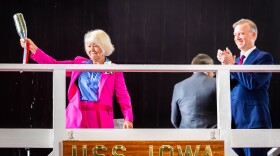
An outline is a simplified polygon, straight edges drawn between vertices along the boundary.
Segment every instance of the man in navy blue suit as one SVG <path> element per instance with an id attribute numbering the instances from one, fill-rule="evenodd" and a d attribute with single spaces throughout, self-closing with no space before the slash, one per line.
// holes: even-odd
<path id="1" fill-rule="evenodd" d="M 269 99 L 268 90 L 272 73 L 268 72 L 267 73 L 247 72 L 230 72 L 231 84 L 231 101 L 232 123 L 232 128 L 241 129 L 253 129 L 272 128 L 270 113 Z M 234 32 L 234 40 L 237 46 L 240 51 L 240 55 L 237 59 L 231 52 L 227 47 L 226 50 L 218 50 L 217 57 L 222 64 L 229 65 L 237 64 L 242 65 L 266 65 L 273 64 L 274 62 L 272 55 L 266 52 L 260 50 L 255 46 L 255 42 L 257 38 L 258 33 L 256 24 L 252 21 L 248 19 L 242 19 L 233 24 Z M 233 150 L 240 156 L 266 156 L 269 149 L 267 148 L 237 148 Z"/>

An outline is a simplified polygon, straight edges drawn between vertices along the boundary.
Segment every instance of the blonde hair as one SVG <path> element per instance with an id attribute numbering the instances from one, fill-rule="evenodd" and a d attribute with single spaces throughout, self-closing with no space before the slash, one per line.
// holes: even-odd
<path id="1" fill-rule="evenodd" d="M 238 25 L 245 24 L 246 23 L 250 26 L 250 30 L 251 32 L 255 32 L 256 34 L 256 36 L 255 41 L 257 39 L 258 31 L 256 24 L 251 20 L 247 19 L 241 19 L 239 20 L 233 24 L 233 28 L 234 28 Z"/>
<path id="2" fill-rule="evenodd" d="M 97 45 L 101 48 L 104 55 L 107 56 L 111 55 L 112 54 L 114 50 L 114 46 L 112 45 L 111 40 L 108 34 L 104 31 L 100 29 L 96 29 L 87 32 L 84 37 L 84 43 L 86 47 L 86 43 L 91 42 L 95 43 Z"/>

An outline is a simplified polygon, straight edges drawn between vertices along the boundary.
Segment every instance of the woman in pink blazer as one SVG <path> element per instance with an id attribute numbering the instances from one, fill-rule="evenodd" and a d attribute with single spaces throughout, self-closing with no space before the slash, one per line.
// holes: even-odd
<path id="1" fill-rule="evenodd" d="M 114 120 L 113 107 L 113 95 L 115 94 L 125 120 L 122 128 L 133 128 L 133 117 L 131 101 L 125 82 L 124 77 L 122 72 L 97 72 L 91 71 L 89 72 L 74 71 L 70 72 L 67 72 L 66 75 L 71 77 L 68 93 L 68 97 L 69 103 L 66 110 L 66 128 L 114 128 L 113 118 Z M 35 45 L 31 39 L 21 39 L 21 45 L 23 48 L 26 41 L 28 43 L 31 54 L 31 58 L 35 61 L 41 64 L 111 64 L 107 56 L 111 55 L 114 49 L 109 36 L 102 30 L 98 29 L 87 32 L 84 37 L 85 50 L 89 58 L 90 59 L 78 56 L 73 60 L 58 61 L 45 53 Z"/>

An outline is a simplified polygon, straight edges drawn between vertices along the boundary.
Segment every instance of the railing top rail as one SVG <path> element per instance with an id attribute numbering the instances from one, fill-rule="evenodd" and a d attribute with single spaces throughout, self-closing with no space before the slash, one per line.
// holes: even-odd
<path id="1" fill-rule="evenodd" d="M 54 70 L 59 70 L 76 71 L 74 70 L 86 71 L 90 70 L 105 71 L 109 70 L 114 72 L 118 71 L 129 72 L 184 72 L 205 71 L 212 71 L 225 70 L 229 70 L 233 72 L 280 72 L 280 65 L 244 65 L 240 66 L 234 65 L 192 65 L 162 64 L 121 64 L 103 65 L 99 65 L 77 64 L 0 64 L 0 71 L 23 71 L 51 72 Z"/>

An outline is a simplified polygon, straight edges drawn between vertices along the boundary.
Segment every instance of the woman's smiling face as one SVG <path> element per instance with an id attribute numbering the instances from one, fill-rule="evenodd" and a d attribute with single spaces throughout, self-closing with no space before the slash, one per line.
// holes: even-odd
<path id="1" fill-rule="evenodd" d="M 105 60 L 105 56 L 102 50 L 99 46 L 92 42 L 88 42 L 86 43 L 85 44 L 85 49 L 87 54 L 91 60 L 92 60 L 93 64 L 103 64 Z"/>

